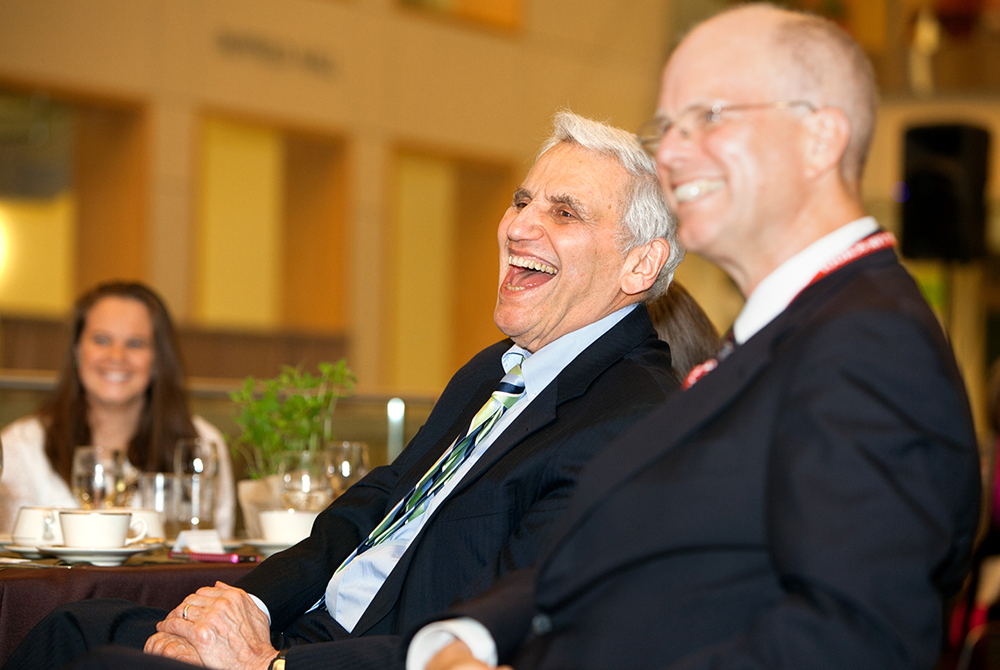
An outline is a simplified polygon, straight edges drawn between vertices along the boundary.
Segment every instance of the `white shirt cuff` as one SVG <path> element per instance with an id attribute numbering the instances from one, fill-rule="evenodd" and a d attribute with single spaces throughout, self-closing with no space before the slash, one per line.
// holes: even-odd
<path id="1" fill-rule="evenodd" d="M 247 594 L 253 601 L 262 612 L 267 616 L 269 624 L 271 623 L 271 620 L 268 608 L 261 599 L 254 595 L 248 592 Z"/>
<path id="2" fill-rule="evenodd" d="M 438 652 L 456 640 L 464 642 L 470 649 L 475 658 L 491 667 L 496 667 L 498 661 L 496 644 L 487 628 L 472 618 L 466 617 L 436 622 L 423 627 L 415 634 L 408 647 L 406 661 L 406 670 L 423 670 Z"/>

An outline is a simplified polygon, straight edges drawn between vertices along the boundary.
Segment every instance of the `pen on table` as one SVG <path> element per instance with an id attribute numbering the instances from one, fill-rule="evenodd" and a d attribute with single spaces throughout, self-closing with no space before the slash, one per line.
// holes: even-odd
<path id="1" fill-rule="evenodd" d="M 258 556 L 254 555 L 246 555 L 234 553 L 206 553 L 179 551 L 175 551 L 171 550 L 168 554 L 169 558 L 183 559 L 195 562 L 212 562 L 231 563 L 258 562 Z"/>

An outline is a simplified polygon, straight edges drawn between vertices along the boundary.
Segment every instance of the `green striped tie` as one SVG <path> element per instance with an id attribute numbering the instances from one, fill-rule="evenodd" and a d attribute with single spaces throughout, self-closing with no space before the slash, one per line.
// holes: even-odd
<path id="1" fill-rule="evenodd" d="M 408 495 L 395 506 L 369 535 L 363 543 L 337 569 L 338 574 L 358 555 L 388 538 L 400 527 L 422 515 L 434 495 L 445 485 L 504 414 L 524 393 L 525 387 L 520 366 L 525 355 L 517 354 L 521 359 L 503 378 L 489 399 L 474 417 L 465 436 L 460 439 L 439 458 L 417 483 Z"/>

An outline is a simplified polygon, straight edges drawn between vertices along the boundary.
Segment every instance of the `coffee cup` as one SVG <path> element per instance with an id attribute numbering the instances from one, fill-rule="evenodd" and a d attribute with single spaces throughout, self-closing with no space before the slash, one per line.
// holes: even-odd
<path id="1" fill-rule="evenodd" d="M 121 548 L 132 544 L 145 538 L 148 531 L 146 521 L 140 516 L 133 517 L 131 511 L 111 509 L 99 510 L 60 510 L 59 517 L 63 532 L 64 546 L 74 548 Z M 130 529 L 134 534 L 129 537 Z"/>
<path id="2" fill-rule="evenodd" d="M 59 510 L 50 508 L 25 506 L 19 509 L 16 519 L 12 538 L 16 546 L 31 547 L 58 545 L 63 544 L 63 536 L 60 525 Z"/>
<path id="3" fill-rule="evenodd" d="M 288 509 L 290 510 L 266 510 L 259 513 L 262 531 L 265 541 L 276 543 L 294 544 L 309 536 L 313 524 L 319 512 Z"/>
<path id="4" fill-rule="evenodd" d="M 162 542 L 166 537 L 164 528 L 163 515 L 155 509 L 149 508 L 113 508 L 116 510 L 125 511 L 131 513 L 134 519 L 138 517 L 145 520 L 147 529 L 146 538 L 147 542 L 157 541 Z"/>

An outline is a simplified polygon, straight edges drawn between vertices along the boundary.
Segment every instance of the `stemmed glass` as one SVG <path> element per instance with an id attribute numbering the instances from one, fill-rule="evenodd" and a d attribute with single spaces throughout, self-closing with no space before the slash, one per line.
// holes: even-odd
<path id="1" fill-rule="evenodd" d="M 325 508 L 334 497 L 330 482 L 326 474 L 323 454 L 317 451 L 304 450 L 286 452 L 279 465 L 279 475 L 281 479 L 281 499 L 286 508 L 307 511 L 319 511 Z"/>
<path id="2" fill-rule="evenodd" d="M 326 466 L 327 474 L 331 481 L 335 495 L 339 496 L 368 473 L 369 469 L 369 454 L 368 445 L 363 442 L 342 441 L 329 444 L 326 451 Z"/>
<path id="3" fill-rule="evenodd" d="M 87 509 L 120 506 L 124 503 L 127 493 L 127 485 L 124 473 L 124 452 L 117 450 L 111 450 L 96 446 L 79 446 L 74 451 L 71 475 L 73 492 L 82 507 Z"/>

